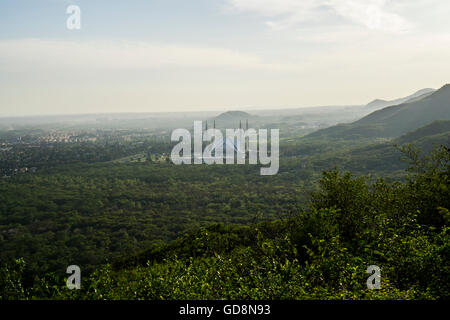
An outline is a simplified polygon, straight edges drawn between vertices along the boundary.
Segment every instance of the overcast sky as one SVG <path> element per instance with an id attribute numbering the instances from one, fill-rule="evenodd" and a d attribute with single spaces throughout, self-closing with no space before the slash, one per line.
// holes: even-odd
<path id="1" fill-rule="evenodd" d="M 0 0 L 0 116 L 77 113 L 180 111 L 236 109 L 251 107 L 271 107 L 275 108 L 335 105 L 365 104 L 376 98 L 391 99 L 407 95 L 426 87 L 438 88 L 450 81 L 450 1 L 446 0 L 154 0 Z M 68 30 L 66 8 L 73 3 L 81 8 L 81 30 Z"/>

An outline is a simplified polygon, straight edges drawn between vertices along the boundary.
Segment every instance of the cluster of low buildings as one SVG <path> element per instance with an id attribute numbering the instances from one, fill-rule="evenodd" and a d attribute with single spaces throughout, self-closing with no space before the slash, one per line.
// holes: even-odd
<path id="1" fill-rule="evenodd" d="M 38 137 L 38 141 L 41 142 L 51 143 L 58 142 L 65 142 L 69 143 L 78 142 L 93 141 L 93 142 L 97 140 L 97 137 L 89 135 L 90 136 L 82 135 L 78 134 L 80 133 L 74 132 L 51 132 L 46 135 Z"/>

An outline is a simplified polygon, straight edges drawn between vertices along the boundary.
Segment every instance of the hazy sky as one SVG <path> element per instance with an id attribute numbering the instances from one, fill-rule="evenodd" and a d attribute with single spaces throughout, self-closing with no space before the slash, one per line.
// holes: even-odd
<path id="1" fill-rule="evenodd" d="M 375 98 L 389 99 L 407 95 L 426 87 L 437 88 L 450 81 L 450 1 L 445 0 L 114 0 L 0 0 L 0 116 L 22 115 L 105 112 L 142 112 L 237 109 L 251 107 L 296 107 L 322 105 L 364 104 Z M 73 3 L 81 8 L 81 30 L 68 30 L 66 8 Z"/>

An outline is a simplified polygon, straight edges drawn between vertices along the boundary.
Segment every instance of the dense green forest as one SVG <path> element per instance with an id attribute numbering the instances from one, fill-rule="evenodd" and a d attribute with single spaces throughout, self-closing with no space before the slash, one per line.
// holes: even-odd
<path id="1" fill-rule="evenodd" d="M 305 190 L 312 190 L 311 172 L 281 174 L 272 179 L 261 177 L 254 166 L 176 166 L 170 163 L 134 163 L 128 164 L 106 163 L 94 165 L 83 164 L 66 166 L 34 174 L 21 175 L 12 179 L 0 180 L 0 257 L 3 262 L 18 256 L 26 258 L 30 274 L 39 274 L 57 270 L 63 271 L 68 264 L 75 263 L 85 266 L 86 272 L 122 253 L 132 253 L 153 243 L 173 240 L 185 231 L 213 223 L 247 224 L 263 220 L 270 220 L 290 215 L 307 200 Z"/>
<path id="2" fill-rule="evenodd" d="M 168 156 L 173 145 L 165 135 L 153 136 L 151 132 L 130 130 L 56 133 L 28 130 L 2 132 L 1 137 L 0 165 L 3 175 L 0 180 L 0 282 L 1 298 L 150 299 L 293 298 L 297 299 L 346 298 L 397 298 L 402 299 L 447 298 L 449 291 L 442 279 L 448 278 L 448 150 L 450 121 L 435 121 L 394 139 L 376 137 L 352 139 L 315 136 L 284 136 L 280 142 L 280 168 L 277 176 L 259 176 L 259 166 L 174 165 Z M 366 267 L 373 264 L 383 268 L 383 286 L 380 292 L 370 292 L 365 288 Z M 69 292 L 65 287 L 66 267 L 76 264 L 82 268 L 83 284 L 80 292 Z M 70 142 L 53 141 L 62 137 Z M 95 141 L 82 141 L 94 137 Z"/>
<path id="3" fill-rule="evenodd" d="M 315 190 L 307 200 L 302 197 L 304 187 L 282 174 L 268 186 L 255 174 L 249 181 L 243 171 L 254 169 L 244 166 L 234 170 L 243 170 L 236 175 L 226 167 L 213 167 L 202 176 L 191 167 L 178 173 L 171 168 L 159 167 L 160 177 L 168 184 L 160 191 L 144 192 L 145 188 L 162 185 L 157 173 L 141 165 L 97 168 L 89 167 L 79 171 L 79 177 L 70 179 L 59 172 L 49 177 L 25 177 L 16 182 L 24 190 L 39 185 L 40 189 L 23 193 L 21 198 L 9 199 L 15 193 L 3 187 L 2 208 L 26 208 L 27 201 L 40 204 L 34 215 L 15 214 L 17 231 L 2 231 L 2 237 L 22 234 L 14 245 L 23 243 L 23 257 L 30 248 L 43 255 L 9 261 L 0 274 L 1 298 L 104 299 L 423 299 L 449 299 L 450 257 L 449 225 L 450 221 L 450 150 L 443 146 L 428 156 L 422 156 L 412 147 L 402 148 L 410 161 L 410 168 L 403 182 L 389 183 L 382 179 L 355 176 L 350 173 L 341 173 L 336 169 L 324 172 Z M 30 276 L 29 268 L 45 271 L 41 266 L 32 266 L 37 261 L 46 262 L 52 255 L 56 258 L 54 263 L 74 263 L 75 254 L 59 262 L 59 252 L 47 252 L 55 247 L 46 240 L 51 239 L 52 244 L 66 242 L 65 253 L 78 249 L 77 253 L 90 252 L 92 261 L 81 261 L 79 265 L 94 263 L 99 253 L 95 248 L 121 244 L 127 248 L 108 263 L 83 277 L 81 290 L 69 291 L 64 285 L 64 277 L 57 273 Z M 129 221 L 145 222 L 133 210 L 156 216 L 161 215 L 163 220 L 145 231 L 158 236 L 154 240 L 172 240 L 177 232 L 166 228 L 174 225 L 170 213 L 161 214 L 166 202 L 186 208 L 192 205 L 192 211 L 175 219 L 193 219 L 190 230 L 179 230 L 183 235 L 172 241 L 145 243 L 146 249 L 135 245 L 130 255 L 134 243 L 139 242 L 139 233 L 130 228 Z M 42 237 L 27 238 L 27 225 L 37 224 L 31 230 L 39 230 L 38 225 L 46 221 L 45 215 L 54 216 L 51 205 L 67 206 L 68 213 L 60 217 L 53 230 L 45 225 Z M 367 290 L 366 285 L 368 265 L 379 265 L 382 270 L 382 290 Z M 262 211 L 270 221 L 253 220 Z M 94 211 L 101 208 L 110 214 L 96 216 Z M 180 182 L 184 178 L 194 181 L 188 186 Z M 53 198 L 49 198 L 45 188 L 52 188 Z M 141 177 L 135 180 L 128 178 L 130 174 Z M 206 191 L 212 185 L 217 192 Z M 212 208 L 213 199 L 217 200 L 217 207 Z M 240 210 L 254 214 L 240 215 Z M 225 220 L 226 224 L 213 223 L 219 221 Z M 97 184 L 91 179 L 95 173 Z M 58 192 L 59 186 L 67 192 Z M 205 195 L 212 197 L 205 202 Z M 2 255 L 9 248 L 2 248 Z M 116 219 L 112 225 L 108 219 Z"/>
<path id="4" fill-rule="evenodd" d="M 294 214 L 307 203 L 309 193 L 317 189 L 321 171 L 331 169 L 334 165 L 359 175 L 370 173 L 385 176 L 390 181 L 401 176 L 406 164 L 400 160 L 401 152 L 390 143 L 374 144 L 369 150 L 352 147 L 347 142 L 335 143 L 324 149 L 326 143 L 320 140 L 311 140 L 299 146 L 282 142 L 281 152 L 292 150 L 293 156 L 282 156 L 279 173 L 272 177 L 261 177 L 256 166 L 176 166 L 165 159 L 158 161 L 124 161 L 137 151 L 131 146 L 138 145 L 135 140 L 126 149 L 121 149 L 122 144 L 113 144 L 106 147 L 115 151 L 115 157 L 104 154 L 94 161 L 88 155 L 73 162 L 38 160 L 32 164 L 44 163 L 35 173 L 20 174 L 0 180 L 0 262 L 7 262 L 19 257 L 26 258 L 28 282 L 32 282 L 35 277 L 50 272 L 64 273 L 64 267 L 70 264 L 81 264 L 87 273 L 123 254 L 130 254 L 146 248 L 150 245 L 174 240 L 185 232 L 214 223 L 242 225 L 288 217 Z M 74 150 L 89 155 L 93 149 L 99 156 L 104 150 L 104 144 L 92 143 L 84 150 L 81 144 L 61 144 L 51 151 L 52 159 L 71 159 Z M 150 156 L 157 155 L 164 144 L 155 144 L 148 152 Z M 107 162 L 101 162 L 102 157 L 106 157 Z M 15 157 L 24 157 L 20 152 Z M 44 148 L 41 153 L 50 152 Z M 310 148 L 309 155 L 304 148 Z M 301 158 L 294 154 L 304 154 Z"/>

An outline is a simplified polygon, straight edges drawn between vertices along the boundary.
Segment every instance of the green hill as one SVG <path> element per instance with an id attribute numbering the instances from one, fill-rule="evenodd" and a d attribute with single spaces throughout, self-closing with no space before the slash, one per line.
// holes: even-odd
<path id="1" fill-rule="evenodd" d="M 437 143 L 440 137 L 446 137 L 447 139 L 444 144 L 448 145 L 450 142 L 450 120 L 442 120 L 440 121 L 435 121 L 431 123 L 412 132 L 405 134 L 395 140 L 399 144 L 411 143 L 426 140 L 426 141 L 431 140 L 436 140 Z"/>
<path id="2" fill-rule="evenodd" d="M 342 124 L 325 129 L 317 131 L 311 134 L 310 137 L 324 137 L 348 139 L 367 138 L 394 138 L 406 133 L 413 131 L 436 120 L 450 120 L 450 85 L 448 84 L 435 92 L 419 100 L 414 100 L 411 102 L 389 107 L 376 111 L 361 119 L 351 124 Z"/>
<path id="3" fill-rule="evenodd" d="M 314 158 L 313 163 L 319 167 L 319 169 L 326 170 L 330 168 L 329 163 L 356 173 L 364 174 L 368 173 L 382 175 L 387 173 L 400 172 L 407 168 L 408 164 L 402 160 L 401 152 L 394 145 L 400 146 L 408 144 L 412 144 L 419 149 L 425 154 L 429 154 L 433 149 L 443 145 L 450 148 L 450 121 L 435 121 L 427 125 L 391 141 L 379 143 L 374 143 L 359 147 L 355 147 L 348 149 L 344 148 L 338 152 L 333 152 L 326 156 L 319 155 Z"/>

